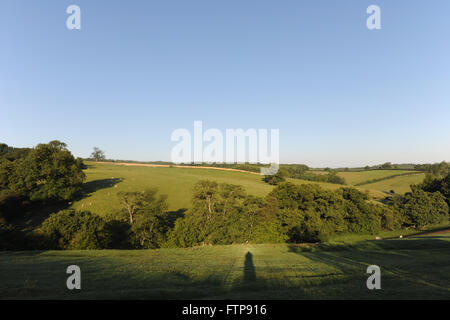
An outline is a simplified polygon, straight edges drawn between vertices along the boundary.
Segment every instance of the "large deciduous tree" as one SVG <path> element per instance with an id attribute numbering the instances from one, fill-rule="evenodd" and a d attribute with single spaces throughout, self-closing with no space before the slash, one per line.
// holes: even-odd
<path id="1" fill-rule="evenodd" d="M 76 160 L 67 148 L 65 143 L 55 140 L 45 144 L 40 144 L 30 151 L 25 158 L 21 158 L 15 161 L 13 167 L 8 186 L 9 189 L 22 195 L 26 196 L 31 200 L 69 200 L 74 198 L 81 190 L 85 176 L 82 170 L 82 162 Z"/>
<path id="2" fill-rule="evenodd" d="M 104 151 L 103 151 L 96 147 L 94 147 L 94 151 L 91 153 L 91 157 L 97 161 L 97 162 L 100 161 L 105 160 L 105 156 Z"/>

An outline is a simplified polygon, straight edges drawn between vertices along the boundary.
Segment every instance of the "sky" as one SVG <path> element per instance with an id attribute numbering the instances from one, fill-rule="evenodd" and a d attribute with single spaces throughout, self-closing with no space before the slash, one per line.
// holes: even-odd
<path id="1" fill-rule="evenodd" d="M 225 129 L 280 129 L 280 163 L 303 163 L 313 167 L 347 167 L 371 165 L 387 162 L 398 163 L 430 163 L 450 160 L 450 1 L 312 0 L 182 0 L 121 1 L 49 0 L 42 1 L 2 0 L 0 4 L 0 142 L 19 147 L 30 147 L 56 139 L 65 142 L 75 156 L 88 157 L 95 145 L 105 151 L 107 158 L 146 161 L 171 160 L 171 149 L 177 144 L 169 139 L 174 129 L 185 128 L 193 132 L 194 121 L 202 120 L 204 129 L 217 128 L 225 133 Z M 68 30 L 66 8 L 73 3 L 81 8 L 81 30 Z M 366 25 L 368 5 L 378 5 L 381 9 L 381 30 L 369 30 Z"/>

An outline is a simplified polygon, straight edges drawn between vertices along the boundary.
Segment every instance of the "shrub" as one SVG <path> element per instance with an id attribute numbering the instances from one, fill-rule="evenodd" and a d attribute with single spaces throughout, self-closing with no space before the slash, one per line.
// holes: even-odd
<path id="1" fill-rule="evenodd" d="M 88 211 L 64 210 L 49 216 L 43 223 L 40 230 L 45 239 L 45 246 L 51 249 L 100 249 L 109 248 L 111 241 L 111 235 L 106 227 L 106 222 L 100 217 Z"/>
<path id="2" fill-rule="evenodd" d="M 286 180 L 286 176 L 288 175 L 286 171 L 280 169 L 276 174 L 272 175 L 268 175 L 264 176 L 263 181 L 271 185 L 277 185 Z"/>
<path id="3" fill-rule="evenodd" d="M 419 227 L 431 224 L 440 223 L 449 219 L 449 208 L 445 200 L 445 197 L 439 192 L 429 193 L 417 188 L 413 188 L 413 191 L 405 195 L 400 205 L 398 206 L 408 220 L 408 222 Z"/>

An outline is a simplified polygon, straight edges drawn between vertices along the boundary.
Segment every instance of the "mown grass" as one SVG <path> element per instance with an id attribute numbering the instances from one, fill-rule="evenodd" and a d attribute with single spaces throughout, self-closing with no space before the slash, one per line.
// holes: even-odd
<path id="1" fill-rule="evenodd" d="M 425 237 L 417 236 L 404 239 L 354 242 L 342 245 L 331 244 L 302 246 L 290 245 L 240 245 L 205 247 L 185 249 L 79 251 L 0 252 L 0 298 L 5 299 L 301 299 L 450 299 L 450 234 L 441 234 Z M 66 267 L 73 264 L 80 266 L 82 275 L 81 290 L 70 291 L 66 287 Z M 368 290 L 366 286 L 367 277 L 366 270 L 372 263 L 381 267 L 381 290 Z"/>

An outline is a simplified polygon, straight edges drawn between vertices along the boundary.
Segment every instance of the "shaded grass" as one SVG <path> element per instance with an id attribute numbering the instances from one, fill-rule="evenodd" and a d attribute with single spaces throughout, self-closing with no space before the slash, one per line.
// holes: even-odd
<path id="1" fill-rule="evenodd" d="M 203 247 L 184 249 L 79 251 L 52 251 L 0 252 L 0 298 L 69 299 L 254 299 L 450 299 L 450 235 L 444 235 L 419 236 L 403 239 L 375 241 L 362 241 L 339 245 L 325 244 L 304 246 L 294 245 L 242 245 Z M 78 264 L 82 271 L 82 291 L 70 291 L 65 287 L 67 265 Z M 382 290 L 371 291 L 366 288 L 366 267 L 373 264 L 380 266 L 382 274 Z"/>

